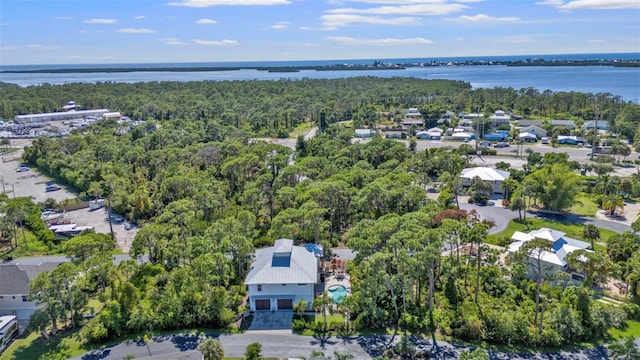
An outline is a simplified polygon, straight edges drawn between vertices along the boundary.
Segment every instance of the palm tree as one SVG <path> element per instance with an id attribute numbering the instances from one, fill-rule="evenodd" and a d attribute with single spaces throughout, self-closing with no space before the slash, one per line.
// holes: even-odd
<path id="1" fill-rule="evenodd" d="M 519 183 L 517 180 L 511 178 L 507 178 L 502 182 L 501 187 L 504 191 L 504 199 L 509 200 L 510 200 L 512 192 L 518 187 Z"/>
<path id="2" fill-rule="evenodd" d="M 629 360 L 636 360 L 640 359 L 640 349 L 636 346 L 634 342 L 634 338 L 630 336 L 615 343 L 609 346 L 609 350 L 611 358 L 616 360 L 621 358 Z"/>
<path id="3" fill-rule="evenodd" d="M 594 244 L 595 240 L 599 239 L 600 237 L 600 233 L 599 228 L 592 224 L 588 224 L 584 226 L 583 231 L 583 235 L 584 239 L 589 240 L 591 244 L 591 249 L 595 251 L 595 246 Z"/>
<path id="4" fill-rule="evenodd" d="M 610 211 L 610 215 L 612 216 L 614 215 L 616 210 L 619 209 L 623 210 L 624 208 L 624 200 L 622 196 L 620 195 L 612 195 L 605 197 L 603 200 L 603 209 Z"/>
<path id="5" fill-rule="evenodd" d="M 332 299 L 328 296 L 326 292 L 323 292 L 321 296 L 317 297 L 316 298 L 313 303 L 313 307 L 316 308 L 320 308 L 321 311 L 323 315 L 323 332 L 326 331 L 327 319 L 327 313 L 328 309 L 332 303 Z"/>
<path id="6" fill-rule="evenodd" d="M 220 341 L 221 340 L 211 338 L 207 338 L 198 345 L 198 350 L 203 353 L 204 360 L 222 360 L 224 357 L 224 350 Z"/>

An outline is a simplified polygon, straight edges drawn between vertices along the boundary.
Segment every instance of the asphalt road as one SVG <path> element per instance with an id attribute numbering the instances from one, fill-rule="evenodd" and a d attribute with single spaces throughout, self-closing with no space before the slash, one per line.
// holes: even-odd
<path id="1" fill-rule="evenodd" d="M 489 234 L 496 234 L 506 229 L 511 220 L 518 218 L 518 212 L 509 210 L 505 208 L 492 206 L 482 206 L 474 204 L 470 204 L 465 202 L 460 202 L 460 209 L 469 211 L 474 210 L 477 212 L 481 220 L 489 220 L 494 222 L 495 226 L 488 231 Z M 527 218 L 533 217 L 583 225 L 592 224 L 598 227 L 610 230 L 618 233 L 622 233 L 626 231 L 633 231 L 631 227 L 627 225 L 615 222 L 603 220 L 571 214 L 551 214 L 542 212 L 528 211 Z"/>
<path id="2" fill-rule="evenodd" d="M 387 349 L 393 346 L 400 340 L 399 336 L 384 336 L 330 337 L 326 338 L 273 333 L 250 333 L 229 335 L 209 334 L 210 337 L 218 338 L 222 343 L 226 357 L 242 357 L 249 343 L 258 342 L 262 344 L 262 356 L 268 357 L 291 358 L 307 358 L 313 350 L 320 351 L 331 357 L 334 351 L 344 354 L 352 354 L 355 359 L 370 359 L 380 356 Z M 126 342 L 96 350 L 83 355 L 72 358 L 71 360 L 120 360 L 131 354 L 137 359 L 148 358 L 152 356 L 165 358 L 169 355 L 176 359 L 181 358 L 180 354 L 188 354 L 193 352 L 199 344 L 200 337 L 196 335 L 169 335 L 153 338 L 148 349 L 143 341 Z M 490 351 L 490 359 L 532 360 L 545 359 L 562 360 L 566 359 L 579 360 L 589 360 L 608 359 L 606 348 L 602 347 L 591 349 L 557 353 L 521 354 Z M 432 359 L 456 359 L 461 352 L 470 348 L 439 341 L 435 348 L 431 340 L 412 337 L 412 341 L 418 350 L 427 352 L 432 351 Z"/>

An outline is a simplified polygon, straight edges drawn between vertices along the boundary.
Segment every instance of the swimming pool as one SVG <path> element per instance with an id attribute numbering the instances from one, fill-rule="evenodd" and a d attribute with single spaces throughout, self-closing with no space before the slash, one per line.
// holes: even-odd
<path id="1" fill-rule="evenodd" d="M 343 285 L 332 285 L 327 289 L 334 303 L 339 304 L 343 302 L 344 298 L 348 295 L 346 287 Z"/>

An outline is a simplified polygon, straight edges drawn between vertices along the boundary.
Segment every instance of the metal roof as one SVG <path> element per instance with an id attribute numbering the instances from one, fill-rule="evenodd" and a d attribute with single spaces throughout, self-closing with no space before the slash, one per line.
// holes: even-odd
<path id="1" fill-rule="evenodd" d="M 509 178 L 510 174 L 509 172 L 497 169 L 486 167 L 476 167 L 472 168 L 466 168 L 462 170 L 461 177 L 471 179 L 478 177 L 484 181 L 503 181 L 508 178 Z"/>
<path id="2" fill-rule="evenodd" d="M 293 246 L 293 240 L 289 239 L 280 239 L 275 242 L 273 247 L 257 250 L 255 259 L 244 283 L 247 285 L 260 284 L 302 284 L 317 283 L 318 279 L 318 259 L 310 252 L 301 246 Z M 276 255 L 274 258 L 274 254 L 283 254 L 289 248 L 289 266 L 282 266 L 283 264 L 278 258 L 283 255 Z"/>

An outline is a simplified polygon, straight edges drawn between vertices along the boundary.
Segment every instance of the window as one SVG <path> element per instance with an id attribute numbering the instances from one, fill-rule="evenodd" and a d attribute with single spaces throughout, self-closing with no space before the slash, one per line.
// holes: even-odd
<path id="1" fill-rule="evenodd" d="M 28 296 L 24 295 L 22 297 L 22 301 L 25 302 L 29 301 L 28 300 Z"/>
<path id="2" fill-rule="evenodd" d="M 288 284 L 282 284 L 282 286 L 286 286 Z"/>
<path id="3" fill-rule="evenodd" d="M 257 285 L 257 291 L 260 292 L 262 291 L 262 285 L 258 284 L 260 285 Z"/>
<path id="4" fill-rule="evenodd" d="M 15 296 L 11 296 L 13 297 L 11 298 L 15 300 L 17 298 Z"/>

